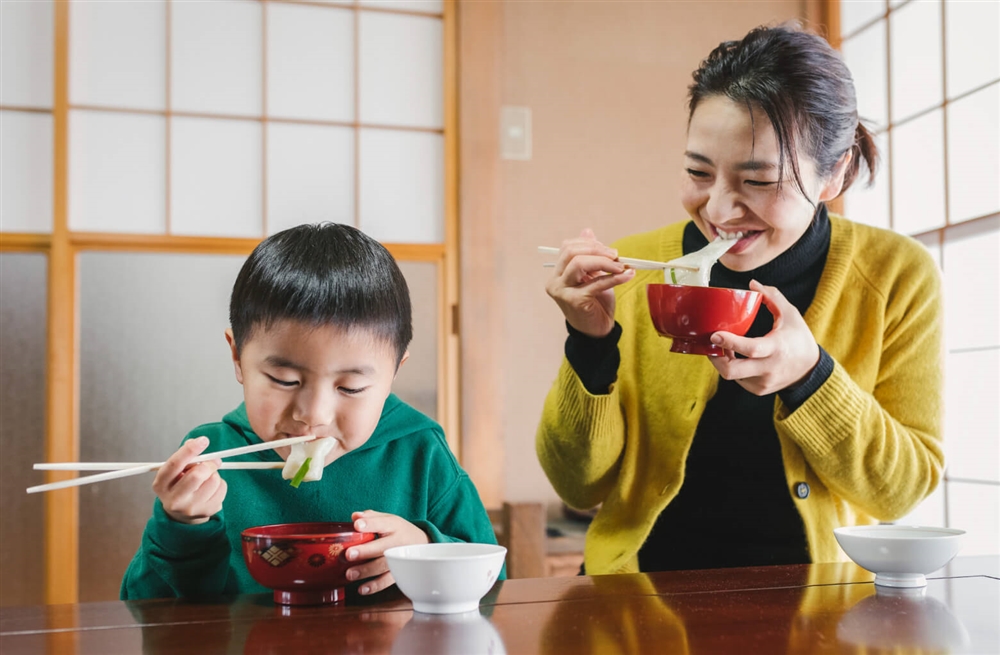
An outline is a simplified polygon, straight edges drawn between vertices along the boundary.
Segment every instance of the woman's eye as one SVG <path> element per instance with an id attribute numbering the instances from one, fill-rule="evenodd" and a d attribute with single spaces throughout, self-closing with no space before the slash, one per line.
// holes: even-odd
<path id="1" fill-rule="evenodd" d="M 287 387 L 292 387 L 298 385 L 297 381 L 288 381 L 282 380 L 268 374 L 265 374 L 270 380 L 280 386 Z"/>
<path id="2" fill-rule="evenodd" d="M 710 176 L 707 172 L 688 168 L 690 169 L 686 169 L 686 172 L 693 177 L 700 178 L 706 178 Z"/>
<path id="3" fill-rule="evenodd" d="M 343 393 L 350 395 L 354 395 L 363 391 L 368 387 L 356 388 L 339 387 L 339 390 Z"/>
<path id="4" fill-rule="evenodd" d="M 751 180 L 746 180 L 746 184 L 750 186 L 761 187 L 765 187 L 770 186 L 776 184 L 776 182 L 767 181 Z"/>

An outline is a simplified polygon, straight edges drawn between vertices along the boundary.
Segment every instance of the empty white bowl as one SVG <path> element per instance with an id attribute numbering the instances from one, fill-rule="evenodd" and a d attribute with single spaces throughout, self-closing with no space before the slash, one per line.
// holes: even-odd
<path id="1" fill-rule="evenodd" d="M 501 571 L 507 548 L 495 545 L 468 543 L 433 543 L 389 548 L 384 554 L 391 572 L 399 588 L 411 601 L 415 611 L 434 614 L 447 614 L 473 611 L 478 610 L 479 602 L 495 583 Z"/>
<path id="2" fill-rule="evenodd" d="M 889 525 L 839 527 L 834 530 L 837 541 L 849 557 L 861 567 L 876 574 L 875 584 L 890 587 L 921 587 L 927 584 L 925 575 L 942 568 L 959 553 L 964 530 L 944 528 Z"/>

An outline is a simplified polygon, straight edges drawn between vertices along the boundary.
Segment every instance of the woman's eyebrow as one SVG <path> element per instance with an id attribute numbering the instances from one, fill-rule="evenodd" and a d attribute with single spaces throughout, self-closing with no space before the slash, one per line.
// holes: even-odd
<path id="1" fill-rule="evenodd" d="M 773 170 L 778 168 L 776 164 L 769 162 L 754 160 L 738 163 L 735 168 L 742 171 L 760 171 Z"/>
<path id="2" fill-rule="evenodd" d="M 685 151 L 685 156 L 687 157 L 706 164 L 711 166 L 715 166 L 712 160 L 705 156 L 691 151 Z"/>

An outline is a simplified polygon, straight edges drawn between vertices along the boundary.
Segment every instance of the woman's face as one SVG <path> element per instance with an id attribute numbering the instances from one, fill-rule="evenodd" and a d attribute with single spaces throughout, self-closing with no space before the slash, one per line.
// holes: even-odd
<path id="1" fill-rule="evenodd" d="M 683 205 L 707 239 L 742 233 L 742 238 L 719 260 L 732 271 L 749 271 L 771 261 L 794 244 L 808 228 L 815 211 L 794 181 L 791 163 L 786 161 L 783 181 L 778 189 L 779 148 L 774 131 L 766 115 L 755 108 L 752 119 L 748 107 L 721 96 L 713 96 L 701 101 L 690 119 L 685 156 L 685 167 L 681 191 Z M 828 179 L 822 179 L 816 174 L 814 162 L 799 152 L 798 165 L 805 192 L 816 203 L 834 198 L 839 194 L 844 166 Z"/>

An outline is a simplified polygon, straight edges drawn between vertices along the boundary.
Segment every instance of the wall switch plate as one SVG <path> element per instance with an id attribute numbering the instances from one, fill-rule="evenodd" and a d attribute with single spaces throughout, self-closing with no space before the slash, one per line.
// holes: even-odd
<path id="1" fill-rule="evenodd" d="M 532 155 L 532 141 L 531 112 L 530 108 L 513 106 L 501 106 L 501 158 L 509 160 L 530 160 Z"/>

